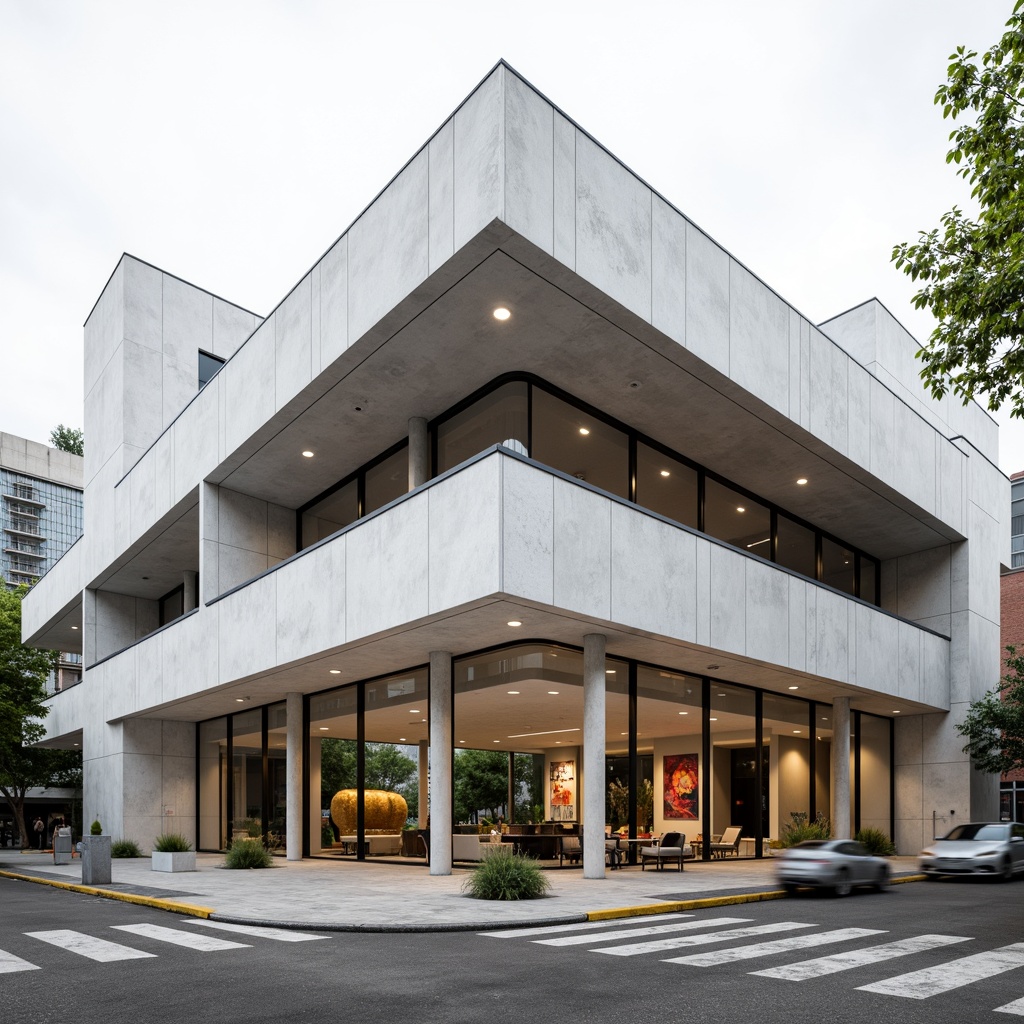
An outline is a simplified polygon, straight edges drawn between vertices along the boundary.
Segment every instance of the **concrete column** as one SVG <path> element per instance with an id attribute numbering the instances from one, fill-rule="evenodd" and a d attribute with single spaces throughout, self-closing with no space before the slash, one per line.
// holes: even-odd
<path id="1" fill-rule="evenodd" d="M 183 573 L 183 612 L 187 613 L 198 607 L 198 574 L 196 571 L 186 570 Z"/>
<path id="2" fill-rule="evenodd" d="M 582 811 L 583 867 L 584 878 L 603 879 L 605 875 L 605 658 L 606 638 L 600 634 L 589 634 L 584 637 L 584 668 L 583 697 L 584 701 L 582 775 L 583 797 Z"/>
<path id="3" fill-rule="evenodd" d="M 422 739 L 419 743 L 418 803 L 418 822 L 420 828 L 426 828 L 429 817 L 430 800 L 429 789 L 429 742 Z"/>
<path id="4" fill-rule="evenodd" d="M 430 464 L 429 438 L 426 419 L 421 417 L 411 417 L 408 422 L 408 486 L 410 491 L 429 480 Z"/>
<path id="5" fill-rule="evenodd" d="M 302 803 L 303 751 L 303 698 L 301 693 L 289 692 L 286 697 L 286 828 L 287 832 L 286 859 L 290 861 L 302 860 L 303 807 Z"/>
<path id="6" fill-rule="evenodd" d="M 451 798 L 453 754 L 452 743 L 452 660 L 450 652 L 431 652 L 429 672 L 430 676 L 430 791 L 429 796 L 430 818 L 430 875 L 450 875 L 452 871 L 452 803 Z"/>
<path id="7" fill-rule="evenodd" d="M 850 697 L 835 697 L 832 702 L 833 712 L 832 762 L 831 766 L 832 786 L 831 808 L 832 812 L 832 833 L 834 838 L 842 839 L 851 838 L 850 745 Z"/>

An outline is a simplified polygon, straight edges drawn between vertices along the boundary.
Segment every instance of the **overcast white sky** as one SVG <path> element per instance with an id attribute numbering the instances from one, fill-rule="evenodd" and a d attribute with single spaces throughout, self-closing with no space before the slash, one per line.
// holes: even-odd
<path id="1" fill-rule="evenodd" d="M 123 250 L 263 315 L 271 309 L 500 58 L 504 58 L 579 124 L 816 323 L 876 295 L 919 339 L 934 325 L 910 305 L 914 287 L 890 262 L 891 246 L 935 225 L 952 203 L 968 204 L 967 188 L 944 162 L 950 125 L 932 101 L 954 47 L 962 43 L 982 51 L 999 38 L 1013 0 L 755 0 L 643 2 L 381 2 L 66 0 L 0 0 L 0 429 L 44 442 L 55 424 L 82 425 L 82 324 Z M 1002 429 L 1001 466 L 1007 473 L 1024 467 L 1024 425 Z"/>

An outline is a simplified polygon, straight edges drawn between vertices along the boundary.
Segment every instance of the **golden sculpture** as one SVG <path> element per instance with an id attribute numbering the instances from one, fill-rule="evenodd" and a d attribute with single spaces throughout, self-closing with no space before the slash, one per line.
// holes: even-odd
<path id="1" fill-rule="evenodd" d="M 408 807 L 405 799 L 399 793 L 377 790 L 364 790 L 365 834 L 402 832 L 408 816 Z M 331 800 L 331 817 L 341 835 L 352 835 L 356 833 L 357 823 L 357 789 L 346 789 L 337 792 Z"/>

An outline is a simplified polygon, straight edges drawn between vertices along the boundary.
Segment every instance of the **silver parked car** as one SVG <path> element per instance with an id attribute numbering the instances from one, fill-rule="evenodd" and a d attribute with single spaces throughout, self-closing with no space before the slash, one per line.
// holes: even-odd
<path id="1" fill-rule="evenodd" d="M 1024 825 L 1007 822 L 993 823 L 970 823 L 957 826 L 924 849 L 920 855 L 920 868 L 932 881 L 944 875 L 983 875 L 1008 881 L 1018 872 L 1024 870 Z"/>
<path id="2" fill-rule="evenodd" d="M 854 885 L 869 885 L 880 891 L 887 887 L 890 881 L 890 866 L 884 858 L 871 855 L 863 845 L 852 840 L 835 839 L 831 840 L 808 840 L 781 852 L 775 859 L 777 879 L 787 892 L 793 892 L 800 886 L 831 889 L 837 897 L 848 895 Z"/>

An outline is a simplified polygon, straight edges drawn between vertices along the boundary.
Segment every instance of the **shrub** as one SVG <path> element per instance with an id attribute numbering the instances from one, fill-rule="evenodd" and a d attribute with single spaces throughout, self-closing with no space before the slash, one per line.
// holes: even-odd
<path id="1" fill-rule="evenodd" d="M 819 812 L 813 822 L 807 821 L 807 814 L 803 812 L 792 812 L 792 822 L 782 826 L 780 840 L 780 848 L 787 848 L 808 840 L 826 840 L 832 837 L 830 820 Z"/>
<path id="2" fill-rule="evenodd" d="M 273 858 L 271 854 L 260 842 L 253 840 L 240 840 L 234 842 L 226 855 L 225 867 L 229 869 L 243 869 L 268 868 L 272 866 Z"/>
<path id="3" fill-rule="evenodd" d="M 180 834 L 174 833 L 163 834 L 156 839 L 153 848 L 154 852 L 188 852 L 192 850 L 192 844 L 187 838 Z"/>
<path id="4" fill-rule="evenodd" d="M 94 820 L 90 828 L 90 834 L 95 836 L 102 835 L 102 826 L 98 819 Z"/>
<path id="5" fill-rule="evenodd" d="M 498 855 L 487 857 L 464 882 L 463 890 L 470 898 L 492 900 L 513 900 L 536 899 L 545 896 L 550 888 L 550 883 L 533 859 L 522 855 Z"/>
<path id="6" fill-rule="evenodd" d="M 871 828 L 863 828 L 855 835 L 855 840 L 865 846 L 869 853 L 878 856 L 893 856 L 896 852 L 894 844 L 888 835 L 879 829 Z"/>
<path id="7" fill-rule="evenodd" d="M 120 839 L 112 842 L 111 847 L 111 858 L 137 858 L 142 856 L 141 849 L 135 841 L 127 839 Z"/>

